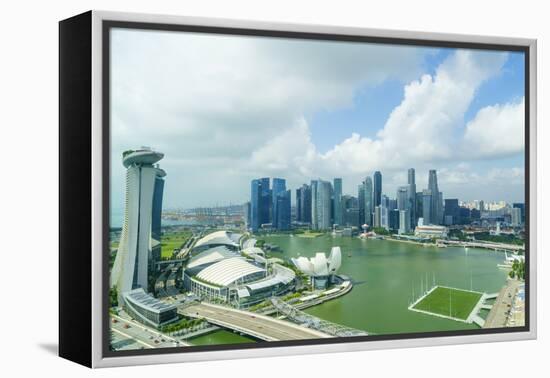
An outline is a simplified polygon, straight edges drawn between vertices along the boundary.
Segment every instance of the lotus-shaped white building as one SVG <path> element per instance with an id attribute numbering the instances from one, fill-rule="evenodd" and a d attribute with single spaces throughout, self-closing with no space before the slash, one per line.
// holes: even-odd
<path id="1" fill-rule="evenodd" d="M 325 288 L 330 281 L 331 276 L 333 276 L 341 266 L 341 250 L 339 246 L 334 246 L 331 250 L 329 257 L 326 257 L 325 253 L 319 252 L 313 257 L 311 258 L 304 257 L 292 258 L 292 261 L 297 268 L 305 274 L 311 277 L 313 285 L 317 288 Z"/>

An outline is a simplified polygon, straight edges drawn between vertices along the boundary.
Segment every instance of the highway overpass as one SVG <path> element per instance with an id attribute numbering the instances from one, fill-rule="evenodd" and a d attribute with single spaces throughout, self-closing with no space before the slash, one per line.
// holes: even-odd
<path id="1" fill-rule="evenodd" d="M 286 321 L 247 311 L 239 310 L 227 307 L 205 303 L 201 303 L 188 306 L 183 306 L 178 309 L 178 313 L 188 317 L 205 319 L 210 323 L 266 341 L 295 340 L 326 338 L 332 337 L 332 336 L 316 330 L 311 329 Z"/>

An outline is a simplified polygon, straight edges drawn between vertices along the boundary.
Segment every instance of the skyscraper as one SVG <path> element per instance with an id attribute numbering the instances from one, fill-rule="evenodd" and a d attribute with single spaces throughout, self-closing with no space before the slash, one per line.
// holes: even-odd
<path id="1" fill-rule="evenodd" d="M 404 234 L 410 232 L 411 228 L 410 223 L 410 219 L 409 210 L 399 210 L 399 234 Z"/>
<path id="2" fill-rule="evenodd" d="M 442 223 L 443 213 L 442 193 L 440 193 L 438 186 L 436 170 L 429 170 L 428 190 L 430 191 L 431 198 L 429 208 L 429 218 L 430 222 L 426 223 L 426 214 L 423 214 L 424 218 L 424 224 L 440 224 Z M 426 209 L 426 204 L 424 204 L 424 209 Z"/>
<path id="3" fill-rule="evenodd" d="M 259 179 L 255 179 L 251 181 L 250 217 L 250 227 L 252 232 L 256 232 L 262 225 L 270 222 L 269 216 L 271 200 L 271 194 L 269 186 L 269 178 L 263 178 Z"/>
<path id="4" fill-rule="evenodd" d="M 251 196 L 250 200 L 249 221 L 249 226 L 254 233 L 259 229 L 260 225 L 260 217 L 261 195 L 261 184 L 260 180 L 255 179 L 251 181 Z"/>
<path id="5" fill-rule="evenodd" d="M 521 211 L 521 222 L 524 223 L 525 221 L 525 204 L 523 203 L 513 203 L 512 206 L 514 208 L 519 208 Z"/>
<path id="6" fill-rule="evenodd" d="M 357 226 L 361 228 L 363 224 L 365 224 L 366 220 L 365 213 L 366 215 L 365 190 L 366 186 L 364 182 L 358 185 L 358 212 L 359 210 L 358 220 L 359 224 Z"/>
<path id="7" fill-rule="evenodd" d="M 302 198 L 301 196 L 302 203 L 301 207 L 302 215 L 301 217 L 303 222 L 307 223 L 311 223 L 311 218 L 312 196 L 312 192 L 311 187 L 306 184 L 305 183 L 302 187 Z"/>
<path id="8" fill-rule="evenodd" d="M 343 218 L 342 220 L 343 215 L 342 196 L 342 178 L 334 178 L 333 184 L 334 194 L 334 199 L 333 203 L 334 211 L 333 210 L 334 218 L 334 223 L 341 226 L 343 223 Z"/>
<path id="9" fill-rule="evenodd" d="M 433 223 L 433 216 L 432 205 L 433 207 L 432 198 L 432 191 L 429 189 L 425 189 L 422 193 L 422 211 L 423 223 L 424 225 L 428 225 Z"/>
<path id="10" fill-rule="evenodd" d="M 273 227 L 278 228 L 277 226 L 279 217 L 278 212 L 278 198 L 279 194 L 286 192 L 286 180 L 279 178 L 272 178 L 272 188 L 271 192 L 272 200 L 272 219 L 271 224 L 272 222 Z"/>
<path id="11" fill-rule="evenodd" d="M 452 225 L 460 223 L 460 208 L 458 199 L 445 199 L 444 214 L 444 221 L 445 225 Z"/>
<path id="12" fill-rule="evenodd" d="M 152 220 L 151 231 L 154 242 L 152 248 L 152 261 L 155 262 L 160 260 L 161 256 L 161 228 L 162 208 L 163 196 L 165 171 L 157 167 L 159 169 L 158 173 L 155 179 L 155 184 L 153 197 Z"/>
<path id="13" fill-rule="evenodd" d="M 381 227 L 381 208 L 380 206 L 376 206 L 374 207 L 373 218 L 373 226 L 376 228 Z"/>
<path id="14" fill-rule="evenodd" d="M 312 181 L 312 196 L 313 198 L 313 187 L 315 187 L 315 199 L 314 203 L 312 197 L 312 217 L 315 216 L 315 219 L 312 219 L 312 227 L 315 229 L 321 230 L 330 229 L 331 225 L 330 219 L 331 211 L 331 196 L 332 186 L 330 182 L 321 180 Z"/>
<path id="15" fill-rule="evenodd" d="M 389 229 L 391 230 L 398 231 L 400 223 L 400 211 L 396 208 L 394 209 L 389 210 Z"/>
<path id="16" fill-rule="evenodd" d="M 259 178 L 260 185 L 259 218 L 259 225 L 266 224 L 270 223 L 271 197 L 270 182 L 270 178 Z"/>
<path id="17" fill-rule="evenodd" d="M 522 222 L 521 209 L 516 207 L 513 207 L 511 210 L 511 224 L 513 227 L 517 227 L 521 226 Z"/>
<path id="18" fill-rule="evenodd" d="M 411 205 L 410 208 L 410 225 L 415 226 L 417 221 L 418 216 L 416 211 L 417 207 L 416 185 L 415 180 L 415 171 L 413 167 L 408 170 L 408 176 L 409 196 L 409 200 Z"/>
<path id="19" fill-rule="evenodd" d="M 396 196 L 397 202 L 397 209 L 400 210 L 410 210 L 411 205 L 410 201 L 409 190 L 409 186 L 402 186 L 398 188 Z"/>
<path id="20" fill-rule="evenodd" d="M 382 193 L 382 176 L 380 171 L 376 171 L 374 174 L 374 185 L 373 194 L 374 204 L 373 202 L 374 207 L 379 206 L 380 206 Z"/>
<path id="21" fill-rule="evenodd" d="M 110 287 L 117 287 L 119 295 L 126 292 L 140 287 L 148 291 L 148 279 L 153 259 L 153 246 L 158 245 L 160 237 L 160 219 L 162 208 L 162 201 L 165 171 L 154 165 L 164 157 L 162 153 L 153 151 L 145 146 L 138 150 L 125 151 L 122 156 L 123 164 L 127 169 L 126 174 L 126 196 L 123 226 L 119 246 L 111 274 Z"/>
<path id="22" fill-rule="evenodd" d="M 364 223 L 365 223 L 372 227 L 373 223 L 373 214 L 374 210 L 373 201 L 373 183 L 371 177 L 366 177 L 364 184 Z"/>
<path id="23" fill-rule="evenodd" d="M 296 221 L 299 222 L 303 222 L 302 217 L 303 217 L 303 213 L 302 206 L 303 206 L 302 195 L 303 187 L 300 187 L 296 189 Z"/>
<path id="24" fill-rule="evenodd" d="M 291 226 L 291 193 L 289 189 L 283 192 L 279 192 L 276 196 L 276 209 L 277 207 L 276 218 L 274 219 L 273 226 L 280 230 L 290 230 Z"/>
<path id="25" fill-rule="evenodd" d="M 318 190 L 317 192 L 318 185 L 318 181 L 316 180 L 312 180 L 310 185 L 311 191 L 311 228 L 314 229 L 318 229 L 317 207 L 317 202 Z"/>

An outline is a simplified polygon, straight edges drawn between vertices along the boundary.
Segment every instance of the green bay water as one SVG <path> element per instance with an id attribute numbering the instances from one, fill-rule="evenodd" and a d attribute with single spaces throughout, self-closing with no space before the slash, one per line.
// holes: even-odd
<path id="1" fill-rule="evenodd" d="M 436 284 L 446 286 L 489 293 L 498 292 L 506 282 L 506 273 L 496 266 L 504 261 L 504 253 L 489 250 L 457 247 L 440 248 L 395 241 L 334 236 L 328 234 L 313 238 L 288 235 L 274 235 L 261 238 L 280 247 L 280 252 L 271 252 L 271 256 L 286 259 L 301 256 L 312 257 L 317 252 L 324 252 L 328 256 L 332 246 L 340 246 L 342 251 L 342 265 L 338 273 L 351 277 L 354 283 L 352 291 L 339 298 L 329 301 L 306 310 L 310 314 L 330 321 L 377 334 L 405 333 L 471 329 L 479 328 L 474 324 L 467 324 L 409 311 L 408 308 L 413 296 L 418 297 L 422 286 L 432 286 L 434 279 Z M 231 337 L 226 334 L 218 341 L 215 333 L 208 335 L 211 343 L 232 343 Z M 242 339 L 236 340 L 239 335 L 235 335 L 235 343 Z M 201 342 L 200 337 L 194 340 Z"/>

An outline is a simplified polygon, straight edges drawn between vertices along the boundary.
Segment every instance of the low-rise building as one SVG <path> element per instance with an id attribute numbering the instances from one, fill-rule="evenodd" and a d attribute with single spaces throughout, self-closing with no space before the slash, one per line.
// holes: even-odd
<path id="1" fill-rule="evenodd" d="M 127 313 L 135 319 L 144 324 L 155 328 L 159 328 L 178 319 L 176 306 L 169 304 L 163 302 L 146 293 L 141 287 L 124 293 L 122 293 L 123 307 Z"/>
<path id="2" fill-rule="evenodd" d="M 447 238 L 448 232 L 448 228 L 444 226 L 434 225 L 420 225 L 415 228 L 415 236 L 421 237 L 436 238 Z"/>

